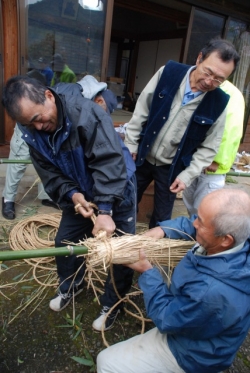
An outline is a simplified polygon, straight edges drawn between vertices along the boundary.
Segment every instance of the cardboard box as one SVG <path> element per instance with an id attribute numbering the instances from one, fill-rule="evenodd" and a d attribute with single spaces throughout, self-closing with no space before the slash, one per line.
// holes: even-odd
<path id="1" fill-rule="evenodd" d="M 114 82 L 107 82 L 108 88 L 109 89 L 117 96 L 123 96 L 124 91 L 125 87 L 125 84 L 122 84 Z"/>
<path id="2" fill-rule="evenodd" d="M 122 84 L 124 81 L 124 79 L 123 78 L 113 77 L 108 77 L 107 80 L 108 81 Z"/>

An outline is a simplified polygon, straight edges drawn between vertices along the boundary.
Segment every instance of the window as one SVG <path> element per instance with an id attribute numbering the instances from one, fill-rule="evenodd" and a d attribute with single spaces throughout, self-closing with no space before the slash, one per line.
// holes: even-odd
<path id="1" fill-rule="evenodd" d="M 225 17 L 195 8 L 194 7 L 193 14 L 193 21 L 191 31 L 189 44 L 186 62 L 187 64 L 194 65 L 196 61 L 199 52 L 204 46 L 208 41 L 214 37 L 222 35 L 225 22 Z"/>
<path id="2" fill-rule="evenodd" d="M 25 16 L 27 20 L 26 46 L 24 55 L 27 56 L 24 70 L 28 71 L 32 74 L 40 73 L 44 75 L 48 85 L 53 85 L 59 81 L 71 82 L 81 79 L 84 75 L 89 74 L 100 77 L 103 50 L 104 31 L 105 25 L 106 12 L 102 1 L 92 0 L 39 0 L 28 0 L 28 4 L 25 9 Z"/>

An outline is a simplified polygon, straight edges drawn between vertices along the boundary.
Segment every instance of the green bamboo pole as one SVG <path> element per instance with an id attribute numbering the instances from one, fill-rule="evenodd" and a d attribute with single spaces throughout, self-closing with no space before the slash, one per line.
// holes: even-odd
<path id="1" fill-rule="evenodd" d="M 76 255 L 87 254 L 88 252 L 88 248 L 84 246 L 73 246 L 67 245 L 69 246 L 62 247 L 58 247 L 29 250 L 11 251 L 0 251 L 0 261 L 13 260 L 26 259 L 42 257 L 59 256 L 65 256 Z"/>
<path id="2" fill-rule="evenodd" d="M 0 164 L 17 164 L 15 163 L 20 164 L 32 164 L 32 161 L 30 160 L 10 159 L 0 159 Z"/>
<path id="3" fill-rule="evenodd" d="M 239 176 L 246 177 L 250 177 L 250 173 L 236 172 L 231 171 L 229 172 L 225 175 L 232 176 Z"/>

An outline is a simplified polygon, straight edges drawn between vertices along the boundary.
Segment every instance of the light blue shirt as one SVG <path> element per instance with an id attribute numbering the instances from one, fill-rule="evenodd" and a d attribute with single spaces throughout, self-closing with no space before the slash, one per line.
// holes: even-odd
<path id="1" fill-rule="evenodd" d="M 185 91 L 182 104 L 183 106 L 187 104 L 188 102 L 202 94 L 204 92 L 199 91 L 195 92 L 192 92 L 190 85 L 190 81 L 189 79 L 191 71 L 192 71 L 197 68 L 195 67 L 197 66 L 192 66 L 194 67 L 190 68 L 187 74 L 186 84 Z"/>

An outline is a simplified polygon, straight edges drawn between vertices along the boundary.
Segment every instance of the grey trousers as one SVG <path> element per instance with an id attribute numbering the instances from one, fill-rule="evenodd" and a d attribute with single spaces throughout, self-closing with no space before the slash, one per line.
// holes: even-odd
<path id="1" fill-rule="evenodd" d="M 14 202 L 16 194 L 17 194 L 18 186 L 24 174 L 28 164 L 8 164 L 7 166 L 6 173 L 5 186 L 3 190 L 2 196 L 8 201 Z M 18 159 L 23 160 L 29 160 L 30 158 L 29 149 L 27 144 L 22 138 L 22 133 L 16 124 L 14 132 L 10 142 L 10 150 L 9 159 L 18 160 Z M 42 183 L 39 183 L 38 190 L 39 188 L 39 194 L 38 199 L 50 199 L 46 193 L 43 188 Z"/>
<path id="2" fill-rule="evenodd" d="M 178 365 L 176 360 L 168 346 L 166 334 L 161 334 L 157 328 L 154 328 L 144 334 L 139 335 L 122 342 L 118 343 L 102 351 L 97 357 L 97 373 L 185 373 L 179 365 Z"/>
<path id="3" fill-rule="evenodd" d="M 191 183 L 192 184 L 183 191 L 183 201 L 187 209 L 190 216 L 197 213 L 198 207 L 202 199 L 208 194 L 216 190 L 223 188 L 225 184 L 225 174 L 205 174 L 203 173 Z"/>

